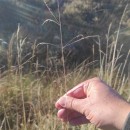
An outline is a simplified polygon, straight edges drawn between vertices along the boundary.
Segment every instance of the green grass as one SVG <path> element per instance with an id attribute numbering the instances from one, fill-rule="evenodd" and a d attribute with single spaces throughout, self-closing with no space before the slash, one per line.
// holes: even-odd
<path id="1" fill-rule="evenodd" d="M 108 84 L 118 91 L 126 100 L 130 101 L 130 91 L 129 87 L 130 85 L 129 78 L 130 72 L 126 74 L 125 71 L 125 66 L 128 65 L 129 56 L 129 52 L 127 52 L 126 57 L 122 63 L 122 61 L 118 62 L 123 51 L 130 46 L 125 47 L 125 46 L 121 48 L 121 45 L 119 44 L 120 38 L 120 28 L 121 22 L 118 30 L 113 36 L 109 36 L 110 28 L 109 28 L 107 36 L 107 41 L 104 53 L 101 49 L 100 37 L 97 42 L 99 46 L 99 59 L 97 68 L 95 65 L 96 60 L 91 63 L 87 63 L 83 62 L 83 63 L 73 70 L 66 70 L 64 60 L 63 49 L 62 28 L 60 18 L 60 12 L 58 20 L 53 14 L 53 12 L 50 12 L 56 21 L 50 21 L 55 23 L 59 25 L 59 27 L 61 42 L 62 58 L 62 63 L 63 69 L 62 71 L 54 70 L 48 70 L 40 72 L 40 76 L 37 67 L 37 62 L 36 65 L 35 72 L 30 70 L 29 74 L 23 74 L 22 70 L 23 64 L 21 61 L 22 57 L 21 53 L 22 51 L 22 45 L 26 44 L 25 40 L 19 40 L 19 27 L 16 36 L 16 50 L 17 54 L 18 66 L 16 67 L 12 66 L 11 61 L 13 51 L 12 49 L 13 43 L 10 44 L 7 56 L 8 58 L 8 70 L 7 70 L 0 74 L 0 130 L 95 130 L 96 128 L 91 125 L 84 125 L 76 127 L 73 127 L 68 124 L 63 123 L 56 117 L 57 111 L 54 105 L 57 99 L 66 92 L 73 87 L 79 83 L 87 79 L 97 76 L 104 80 Z M 110 44 L 109 38 L 113 37 Z M 48 21 L 46 20 L 44 24 Z M 51 71 L 51 73 L 48 72 Z"/>
<path id="2" fill-rule="evenodd" d="M 54 105 L 57 99 L 66 92 L 73 87 L 79 83 L 89 78 L 97 76 L 104 80 L 108 84 L 118 91 L 124 98 L 130 100 L 129 91 L 130 93 L 128 74 L 126 76 L 124 69 L 127 64 L 128 59 L 129 60 L 128 56 L 126 56 L 125 62 L 118 62 L 122 53 L 122 48 L 117 48 L 118 42 L 118 33 L 113 39 L 109 45 L 109 33 L 108 33 L 106 46 L 104 51 L 102 53 L 100 40 L 97 42 L 99 46 L 99 56 L 98 66 L 95 66 L 96 61 L 89 63 L 84 62 L 72 70 L 67 70 L 64 64 L 64 57 L 62 62 L 63 66 L 63 70 L 58 71 L 58 69 L 41 71 L 40 75 L 36 64 L 35 72 L 30 70 L 28 74 L 23 74 L 22 70 L 21 68 L 25 65 L 21 61 L 22 57 L 21 52 L 22 54 L 22 46 L 19 46 L 19 44 L 25 45 L 24 40 L 17 41 L 17 49 L 15 50 L 17 55 L 18 65 L 17 67 L 12 66 L 11 57 L 13 52 L 11 47 L 13 43 L 9 46 L 8 56 L 8 70 L 4 71 L 1 75 L 0 82 L 0 130 L 92 130 L 97 129 L 93 126 L 89 125 L 84 125 L 76 127 L 73 127 L 68 124 L 63 123 L 56 117 L 57 111 Z M 18 32 L 16 36 L 18 40 Z"/>
<path id="3" fill-rule="evenodd" d="M 128 77 L 124 74 L 120 68 L 120 64 L 116 64 L 116 60 L 121 56 L 117 54 L 113 55 L 115 45 L 111 44 L 110 50 L 111 54 L 102 54 L 101 50 L 99 52 L 101 56 L 100 59 L 100 67 L 93 67 L 93 65 L 85 64 L 84 63 L 79 66 L 72 71 L 66 71 L 66 75 L 64 75 L 64 72 L 57 72 L 53 75 L 46 75 L 44 72 L 39 76 L 33 73 L 23 75 L 21 71 L 20 72 L 11 70 L 6 71 L 4 75 L 0 79 L 0 129 L 3 130 L 60 130 L 92 130 L 96 128 L 90 125 L 85 125 L 77 127 L 73 127 L 68 124 L 62 123 L 56 116 L 57 111 L 54 106 L 56 100 L 68 90 L 76 85 L 81 82 L 89 78 L 97 76 L 101 77 L 105 81 L 120 93 L 124 98 L 128 99 L 130 96 L 129 94 L 130 90 L 128 86 Z M 106 57 L 108 59 L 106 62 Z M 123 67 L 123 62 L 122 65 Z"/>

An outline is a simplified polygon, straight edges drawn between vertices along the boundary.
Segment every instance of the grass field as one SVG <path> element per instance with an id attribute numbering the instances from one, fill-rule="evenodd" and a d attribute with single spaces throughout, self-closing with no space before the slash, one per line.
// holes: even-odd
<path id="1" fill-rule="evenodd" d="M 97 76 L 101 78 L 120 93 L 123 97 L 129 101 L 130 99 L 129 79 L 129 75 L 124 73 L 124 69 L 127 64 L 128 56 L 126 56 L 125 62 L 119 63 L 117 62 L 120 57 L 121 50 L 119 49 L 117 54 L 117 43 L 113 42 L 108 48 L 106 45 L 106 53 L 103 54 L 100 50 L 99 52 L 100 56 L 99 67 L 94 67 L 94 62 L 90 64 L 90 63 L 87 64 L 83 63 L 78 67 L 71 71 L 64 70 L 63 72 L 56 72 L 50 75 L 43 72 L 39 76 L 37 72 L 33 73 L 31 72 L 28 74 L 24 74 L 20 71 L 13 71 L 11 68 L 3 73 L 1 73 L 0 84 L 0 129 L 3 130 L 91 130 L 95 129 L 94 127 L 89 125 L 85 125 L 77 127 L 73 127 L 67 124 L 62 123 L 56 116 L 57 111 L 54 106 L 56 100 L 68 90 L 76 85 L 81 82 L 89 78 Z"/>
<path id="2" fill-rule="evenodd" d="M 83 81 L 90 78 L 95 77 L 99 77 L 103 80 L 109 85 L 113 87 L 121 95 L 127 100 L 130 101 L 130 68 L 129 62 L 130 62 L 129 58 L 130 50 L 129 52 L 130 46 L 129 42 L 130 40 L 129 36 L 130 34 L 130 28 L 122 32 L 119 25 L 118 31 L 112 35 L 113 39 L 109 45 L 109 32 L 107 36 L 107 41 L 104 52 L 102 52 L 101 47 L 100 38 L 98 42 L 99 48 L 99 61 L 93 61 L 90 63 L 82 62 L 79 66 L 72 70 L 67 70 L 64 63 L 64 56 L 63 56 L 62 63 L 63 70 L 61 71 L 51 70 L 51 74 L 49 69 L 45 71 L 38 72 L 36 67 L 36 71 L 31 71 L 27 74 L 23 74 L 21 70 L 23 66 L 20 62 L 21 57 L 20 56 L 21 48 L 17 46 L 17 58 L 19 63 L 17 67 L 11 66 L 10 58 L 8 55 L 8 70 L 0 73 L 0 130 L 96 130 L 96 128 L 89 124 L 76 127 L 73 127 L 68 124 L 62 123 L 57 117 L 57 111 L 54 105 L 57 99 L 71 88 Z M 60 32 L 61 45 L 61 51 L 63 55 L 62 27 L 60 19 L 60 12 L 59 14 L 59 19 L 58 23 Z M 95 67 L 95 63 L 98 63 L 98 66 Z M 11 49 L 9 54 L 13 53 Z M 123 53 L 124 54 L 123 61 L 122 58 Z M 46 19 L 45 23 L 48 21 Z"/>

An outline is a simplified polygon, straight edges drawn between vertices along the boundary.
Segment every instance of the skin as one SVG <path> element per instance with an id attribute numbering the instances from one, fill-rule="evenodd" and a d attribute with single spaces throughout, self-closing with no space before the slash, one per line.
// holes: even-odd
<path id="1" fill-rule="evenodd" d="M 109 86 L 104 83 L 103 81 L 98 78 L 94 78 L 85 81 L 70 90 L 57 101 L 55 105 L 58 110 L 57 116 L 64 122 L 68 122 L 72 125 L 79 125 L 83 124 L 90 123 L 94 124 L 97 128 L 100 128 L 106 130 L 121 130 L 123 127 L 125 121 L 130 111 L 130 104 L 123 99 L 120 95 Z"/>

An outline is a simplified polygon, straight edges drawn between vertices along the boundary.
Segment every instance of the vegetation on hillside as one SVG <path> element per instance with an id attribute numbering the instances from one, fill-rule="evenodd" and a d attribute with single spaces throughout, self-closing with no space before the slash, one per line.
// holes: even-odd
<path id="1" fill-rule="evenodd" d="M 87 1 L 85 0 L 42 0 L 7 0 L 5 1 L 0 1 L 0 58 L 0 71 L 1 69 L 0 78 L 0 130 L 77 130 L 96 130 L 96 128 L 90 125 L 86 125 L 75 127 L 60 122 L 56 116 L 56 110 L 54 106 L 55 101 L 68 90 L 77 84 L 91 77 L 98 76 L 115 89 L 126 99 L 130 102 L 130 91 L 129 87 L 130 83 L 129 79 L 130 73 L 128 69 L 129 65 L 129 38 L 128 40 L 130 25 L 129 23 L 130 19 L 129 0 L 122 0 L 118 1 L 114 0 L 105 1 L 101 0 L 96 1 L 92 0 Z"/>
<path id="2" fill-rule="evenodd" d="M 99 49 L 97 44 L 100 37 L 100 42 L 103 50 L 107 43 L 106 36 L 108 33 L 108 29 L 111 24 L 109 32 L 109 42 L 111 43 L 113 39 L 112 35 L 117 32 L 123 13 L 124 13 L 123 19 L 120 29 L 123 30 L 129 27 L 128 23 L 129 23 L 129 0 L 121 1 L 99 1 L 90 0 L 92 1 L 80 0 L 74 1 L 62 0 L 57 2 L 57 0 L 50 0 L 44 1 L 38 0 L 28 1 L 12 0 L 0 1 L 0 17 L 1 15 L 0 24 L 1 28 L 0 32 L 0 36 L 2 40 L 6 42 L 8 45 L 5 50 L 5 55 L 6 55 L 0 63 L 2 68 L 9 68 L 6 66 L 7 60 L 6 51 L 12 46 L 13 51 L 12 52 L 12 65 L 14 66 L 18 64 L 16 61 L 15 56 L 17 55 L 16 44 L 22 49 L 21 54 L 24 60 L 20 62 L 24 63 L 26 61 L 33 62 L 34 65 L 38 58 L 38 63 L 41 69 L 47 67 L 48 62 L 54 62 L 54 59 L 59 58 L 58 65 L 62 57 L 62 51 L 67 58 L 66 64 L 74 64 L 74 66 L 82 62 L 86 59 L 91 59 L 88 61 L 92 61 L 93 49 L 95 52 L 94 59 L 100 59 L 97 55 Z M 51 57 L 49 61 L 47 60 L 48 56 Z M 61 46 L 61 41 L 63 45 L 63 49 Z M 60 32 L 60 24 L 62 29 Z M 3 49 L 3 45 L 1 42 L 1 46 Z M 60 12 L 60 20 L 59 17 L 59 10 Z M 59 9 L 57 8 L 59 3 Z M 26 66 L 26 71 L 28 68 Z"/>

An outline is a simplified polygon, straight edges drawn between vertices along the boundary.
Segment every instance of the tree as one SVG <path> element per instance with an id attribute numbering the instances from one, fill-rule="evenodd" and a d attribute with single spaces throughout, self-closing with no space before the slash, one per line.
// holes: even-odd
<path id="1" fill-rule="evenodd" d="M 91 35 L 95 33 L 98 34 L 103 34 L 107 32 L 108 28 L 111 23 L 113 24 L 113 30 L 114 32 L 116 28 L 117 29 L 119 23 L 126 5 L 128 2 L 128 0 L 104 0 L 75 0 L 77 1 L 72 0 L 68 2 L 67 1 L 64 7 L 64 13 L 63 11 L 66 20 L 68 24 L 75 25 L 75 24 L 80 26 L 81 24 L 81 27 L 85 28 L 87 32 L 86 33 Z"/>

